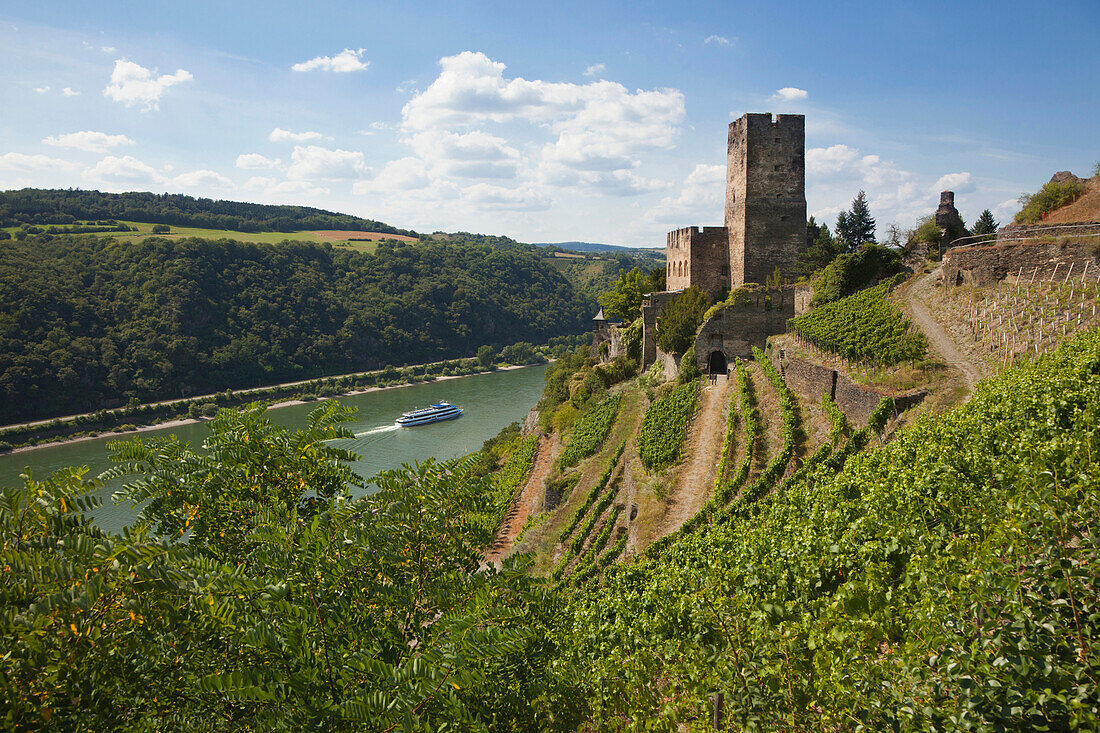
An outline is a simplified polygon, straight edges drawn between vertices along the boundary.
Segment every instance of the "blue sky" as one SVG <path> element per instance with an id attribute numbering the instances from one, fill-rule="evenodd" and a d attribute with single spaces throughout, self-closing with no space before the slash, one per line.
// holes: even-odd
<path id="1" fill-rule="evenodd" d="M 423 231 L 479 231 L 530 241 L 584 240 L 660 247 L 669 228 L 721 224 L 726 125 L 745 111 L 806 114 L 809 212 L 831 224 L 861 188 L 867 191 L 881 235 L 891 222 L 905 228 L 935 208 L 941 188 L 951 188 L 967 222 L 989 207 L 1002 223 L 1014 213 L 1019 193 L 1035 190 L 1058 169 L 1088 176 L 1100 156 L 1100 4 L 1093 0 L 1048 3 L 982 2 L 374 3 L 198 2 L 72 3 L 8 1 L 0 11 L 0 87 L 7 111 L 0 119 L 0 189 L 28 186 L 166 191 L 237 200 L 314 205 Z"/>

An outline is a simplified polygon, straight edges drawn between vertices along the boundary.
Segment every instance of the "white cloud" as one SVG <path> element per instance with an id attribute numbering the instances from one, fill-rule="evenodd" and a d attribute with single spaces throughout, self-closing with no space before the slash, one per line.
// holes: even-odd
<path id="1" fill-rule="evenodd" d="M 975 187 L 971 179 L 971 175 L 968 171 L 943 175 L 932 187 L 932 192 L 937 193 L 950 190 L 956 193 L 965 193 L 973 191 Z"/>
<path id="2" fill-rule="evenodd" d="M 529 211 L 544 210 L 550 207 L 550 199 L 543 193 L 531 186 L 526 186 L 518 188 L 479 183 L 462 189 L 461 196 L 464 201 L 474 204 L 481 208 L 497 209 L 519 211 Z"/>
<path id="3" fill-rule="evenodd" d="M 238 168 L 249 170 L 273 168 L 279 166 L 282 162 L 278 159 L 270 159 L 260 154 L 253 153 L 242 154 L 237 157 L 235 165 Z"/>
<path id="4" fill-rule="evenodd" d="M 665 197 L 645 214 L 645 220 L 655 225 L 659 224 L 674 228 L 697 225 L 702 223 L 720 220 L 723 216 L 725 188 L 726 166 L 697 164 L 691 173 L 685 178 L 678 195 Z"/>
<path id="5" fill-rule="evenodd" d="M 998 221 L 1002 223 L 1011 223 L 1010 221 L 1021 208 L 1018 199 L 1014 198 L 1003 201 L 992 208 L 992 212 Z"/>
<path id="6" fill-rule="evenodd" d="M 51 88 L 49 85 L 39 87 L 34 88 L 35 93 L 44 94 L 49 92 Z"/>
<path id="7" fill-rule="evenodd" d="M 785 87 L 777 90 L 771 98 L 772 101 L 780 101 L 789 102 L 805 100 L 808 98 L 808 91 L 793 87 Z"/>
<path id="8" fill-rule="evenodd" d="M 75 96 L 79 96 L 81 92 L 73 90 L 69 87 L 65 87 L 62 91 L 62 95 L 69 97 Z"/>
<path id="9" fill-rule="evenodd" d="M 243 188 L 256 192 L 264 197 L 282 200 L 294 200 L 306 197 L 324 196 L 329 194 L 329 189 L 315 185 L 306 181 L 278 181 L 272 177 L 256 176 L 248 179 L 244 184 Z"/>
<path id="10" fill-rule="evenodd" d="M 72 170 L 77 166 L 72 162 L 39 154 L 30 155 L 13 152 L 0 155 L 0 170 L 19 172 L 30 172 L 52 170 Z"/>
<path id="11" fill-rule="evenodd" d="M 102 46 L 100 50 L 106 54 L 112 54 L 117 51 L 116 47 L 110 46 Z"/>
<path id="12" fill-rule="evenodd" d="M 232 189 L 236 187 L 231 180 L 212 170 L 204 169 L 178 175 L 172 180 L 176 186 L 187 189 Z"/>
<path id="13" fill-rule="evenodd" d="M 309 131 L 298 133 L 291 132 L 291 131 L 276 127 L 268 136 L 269 141 L 276 142 L 303 142 L 323 139 L 324 136 L 319 132 Z"/>
<path id="14" fill-rule="evenodd" d="M 516 174 L 520 153 L 503 138 L 476 130 L 466 133 L 459 133 L 443 131 L 429 131 L 416 133 L 405 140 L 421 158 L 429 163 L 439 175 L 450 175 L 468 178 L 513 178 Z"/>
<path id="15" fill-rule="evenodd" d="M 85 170 L 82 175 L 90 179 L 109 183 L 134 184 L 149 184 L 161 182 L 162 178 L 152 167 L 131 156 L 107 156 L 101 160 L 94 166 Z"/>
<path id="16" fill-rule="evenodd" d="M 424 189 L 431 185 L 431 178 L 428 173 L 426 164 L 420 159 L 415 157 L 405 157 L 388 163 L 373 179 L 356 182 L 353 187 L 353 192 L 358 195 L 378 193 L 398 193 L 414 190 Z"/>
<path id="17" fill-rule="evenodd" d="M 705 38 L 704 43 L 707 44 L 715 44 L 725 46 L 730 46 L 731 42 L 728 38 L 718 35 L 710 35 Z"/>
<path id="18" fill-rule="evenodd" d="M 603 73 L 606 69 L 606 65 L 602 63 L 597 63 L 587 67 L 583 73 L 584 76 L 593 77 Z"/>
<path id="19" fill-rule="evenodd" d="M 179 68 L 175 73 L 157 76 L 156 72 L 124 59 L 118 59 L 115 63 L 110 82 L 103 92 L 105 96 L 127 106 L 144 105 L 144 111 L 157 109 L 159 100 L 169 87 L 194 79 L 192 73 Z"/>
<path id="20" fill-rule="evenodd" d="M 81 131 L 72 133 L 61 134 L 56 136 L 50 136 L 42 140 L 43 143 L 51 146 L 72 148 L 89 152 L 102 153 L 109 152 L 113 147 L 135 145 L 134 141 L 123 134 L 113 135 L 95 131 Z"/>
<path id="21" fill-rule="evenodd" d="M 338 149 L 330 149 L 318 146 L 295 146 L 292 155 L 292 161 L 287 171 L 287 179 L 298 180 L 331 179 L 353 179 L 358 178 L 367 171 L 363 153 Z"/>
<path id="22" fill-rule="evenodd" d="M 366 49 L 361 49 L 354 50 L 346 49 L 332 57 L 319 56 L 304 62 L 297 63 L 292 66 L 292 70 L 300 72 L 319 70 L 343 73 L 364 70 L 369 67 L 370 61 L 364 61 L 360 58 Z"/>

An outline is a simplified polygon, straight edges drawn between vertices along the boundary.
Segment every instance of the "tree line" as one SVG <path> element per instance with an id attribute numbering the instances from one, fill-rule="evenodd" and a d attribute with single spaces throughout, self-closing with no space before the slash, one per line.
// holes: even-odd
<path id="1" fill-rule="evenodd" d="M 134 243 L 96 236 L 59 235 L 8 242 L 0 251 L 0 421 L 11 422 L 293 380 L 473 355 L 481 345 L 503 346 L 520 342 L 544 343 L 551 338 L 586 331 L 596 305 L 534 251 L 442 242 L 382 243 L 374 254 L 337 250 L 330 246 L 291 242 L 273 245 L 191 239 L 176 241 L 153 237 Z"/>
<path id="2" fill-rule="evenodd" d="M 310 207 L 282 205 L 269 205 L 199 198 L 178 194 L 157 194 L 149 192 L 108 193 L 75 189 L 28 189 L 0 191 L 0 228 L 25 224 L 42 225 L 69 225 L 82 220 L 120 220 L 247 232 L 318 230 L 348 230 L 417 236 L 415 232 L 397 228 L 381 222 Z"/>

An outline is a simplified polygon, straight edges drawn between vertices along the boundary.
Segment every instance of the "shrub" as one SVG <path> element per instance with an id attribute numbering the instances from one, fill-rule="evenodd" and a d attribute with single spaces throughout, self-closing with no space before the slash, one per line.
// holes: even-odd
<path id="1" fill-rule="evenodd" d="M 1047 183 L 1035 194 L 1024 194 L 1018 199 L 1023 208 L 1014 218 L 1014 224 L 1033 224 L 1039 222 L 1048 213 L 1056 209 L 1071 203 L 1081 196 L 1086 190 L 1084 183 L 1078 179 L 1074 178 L 1063 181 L 1051 181 Z"/>
<path id="2" fill-rule="evenodd" d="M 696 355 L 693 349 L 689 349 L 683 355 L 680 361 L 678 378 L 681 384 L 686 384 L 702 376 L 702 372 L 698 366 Z"/>
<path id="3" fill-rule="evenodd" d="M 666 306 L 657 319 L 656 330 L 657 345 L 666 353 L 675 354 L 683 354 L 691 345 L 708 306 L 708 298 L 703 292 L 692 286 L 679 295 Z"/>
<path id="4" fill-rule="evenodd" d="M 813 301 L 816 306 L 837 300 L 853 293 L 877 281 L 900 272 L 902 267 L 900 254 L 896 250 L 878 245 L 868 244 L 860 247 L 856 252 L 840 255 L 814 278 L 812 282 L 815 294 Z"/>

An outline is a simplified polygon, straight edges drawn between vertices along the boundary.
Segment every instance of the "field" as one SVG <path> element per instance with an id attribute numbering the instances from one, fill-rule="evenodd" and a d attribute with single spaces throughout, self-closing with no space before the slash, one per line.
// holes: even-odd
<path id="1" fill-rule="evenodd" d="M 376 232 L 319 230 L 315 231 L 281 232 L 262 232 L 250 233 L 231 230 L 176 226 L 172 226 L 168 235 L 157 235 L 173 239 L 192 237 L 208 239 L 230 239 L 243 242 L 277 244 L 287 240 L 317 243 L 329 243 L 335 246 L 365 252 L 373 252 L 377 247 L 377 241 L 383 239 L 395 239 L 403 241 L 417 241 L 414 237 Z M 130 239 L 139 239 L 151 236 L 154 224 L 129 221 L 119 221 L 137 230 L 125 233 L 115 232 L 99 233 L 99 236 L 111 236 L 121 240 Z M 10 227 L 5 230 L 13 236 L 19 227 Z"/>

